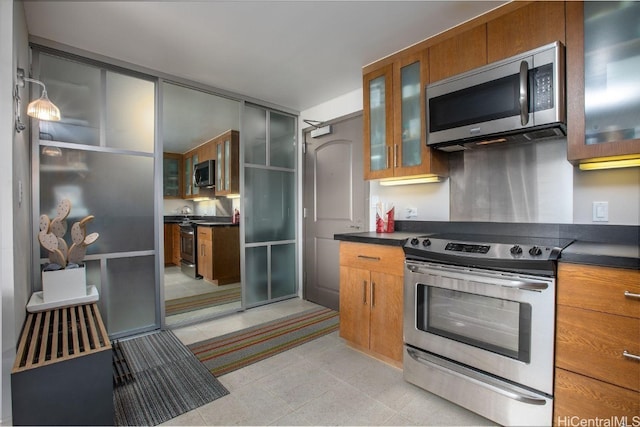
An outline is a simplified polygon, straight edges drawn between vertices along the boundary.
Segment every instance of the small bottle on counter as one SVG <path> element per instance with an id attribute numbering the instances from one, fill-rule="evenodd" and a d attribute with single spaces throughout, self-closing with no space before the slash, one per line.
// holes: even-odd
<path id="1" fill-rule="evenodd" d="M 239 224 L 240 220 L 240 213 L 238 209 L 235 209 L 234 212 L 232 219 L 232 223 L 235 224 Z"/>

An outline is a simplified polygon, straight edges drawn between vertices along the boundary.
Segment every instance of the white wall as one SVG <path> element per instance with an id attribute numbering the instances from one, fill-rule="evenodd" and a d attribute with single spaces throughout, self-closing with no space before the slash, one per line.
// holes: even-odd
<path id="1" fill-rule="evenodd" d="M 337 118 L 362 110 L 363 106 L 363 90 L 360 88 L 324 103 L 301 112 L 299 116 L 300 120 L 299 127 L 300 131 L 310 126 L 305 123 L 301 120 L 307 120 L 326 121 Z"/>
<path id="2" fill-rule="evenodd" d="M 34 238 L 31 231 L 31 192 L 30 141 L 28 128 L 20 134 L 14 133 L 14 114 L 13 93 L 16 68 L 29 69 L 28 35 L 22 2 L 0 1 L 0 93 L 0 139 L 3 143 L 2 154 L 0 158 L 0 243 L 1 247 L 0 264 L 2 335 L 2 372 L 1 379 L 2 399 L 0 403 L 0 423 L 7 424 L 11 422 L 11 404 L 10 373 L 15 357 L 16 342 L 26 314 L 25 309 L 31 291 L 31 250 Z M 28 87 L 20 89 L 22 122 L 28 126 L 29 120 L 25 113 L 30 91 Z"/>
<path id="3" fill-rule="evenodd" d="M 599 171 L 584 171 L 574 168 L 573 185 L 566 197 L 573 200 L 573 223 L 586 224 L 640 225 L 640 167 Z M 370 199 L 373 207 L 377 201 L 394 203 L 397 220 L 406 220 L 406 208 L 415 207 L 418 211 L 418 216 L 409 220 L 428 221 L 449 221 L 450 215 L 449 180 L 442 183 L 422 184 L 394 187 L 383 187 L 372 181 L 370 188 Z M 326 121 L 362 110 L 362 88 L 304 111 L 300 115 L 301 119 Z M 605 223 L 592 221 L 592 205 L 593 201 L 609 201 L 609 221 Z M 372 206 L 370 218 L 375 218 L 375 211 Z M 301 121 L 300 130 L 309 127 Z M 373 219 L 370 223 L 370 230 L 374 230 Z"/>
<path id="4" fill-rule="evenodd" d="M 575 167 L 574 171 L 573 206 L 574 204 L 573 222 L 577 224 L 592 224 L 592 218 L 593 202 L 608 201 L 609 224 L 626 225 L 640 225 L 640 167 L 619 169 L 587 171 L 582 171 Z"/>
<path id="5" fill-rule="evenodd" d="M 14 3 L 9 1 L 0 1 L 0 83 L 0 140 L 3 146 L 3 154 L 0 158 L 0 288 L 1 295 L 0 308 L 2 335 L 1 345 L 2 355 L 2 366 L 0 380 L 0 424 L 9 424 L 11 419 L 10 378 L 11 365 L 15 354 L 15 346 L 13 296 L 13 230 L 12 192 L 13 182 L 12 173 L 13 117 L 12 89 L 13 49 L 13 13 Z"/>

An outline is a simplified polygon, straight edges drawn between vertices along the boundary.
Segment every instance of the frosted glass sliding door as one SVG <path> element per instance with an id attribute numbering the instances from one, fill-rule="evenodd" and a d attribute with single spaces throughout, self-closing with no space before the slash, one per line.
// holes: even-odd
<path id="1" fill-rule="evenodd" d="M 155 126 L 155 81 L 143 76 L 129 75 L 90 63 L 36 51 L 34 55 L 38 78 L 46 84 L 49 95 L 60 106 L 62 118 L 59 122 L 39 121 L 39 127 L 33 133 L 33 160 L 39 174 L 34 179 L 34 239 L 37 234 L 39 214 L 46 214 L 51 218 L 56 217 L 56 207 L 63 198 L 71 201 L 71 211 L 67 221 L 68 227 L 88 215 L 94 215 L 95 219 L 87 224 L 87 233 L 97 232 L 101 237 L 86 249 L 87 283 L 97 287 L 100 294 L 99 307 L 111 338 L 159 328 L 158 269 L 155 216 L 156 179 Z M 34 288 L 40 288 L 40 267 L 47 262 L 48 253 L 35 244 Z M 68 231 L 65 239 L 71 245 L 71 237 Z"/>
<path id="2" fill-rule="evenodd" d="M 294 117 L 246 103 L 243 116 L 244 152 L 244 180 L 243 199 L 244 203 L 245 291 L 245 306 L 254 306 L 294 296 L 297 292 L 296 274 L 297 268 L 296 201 L 296 121 Z"/>

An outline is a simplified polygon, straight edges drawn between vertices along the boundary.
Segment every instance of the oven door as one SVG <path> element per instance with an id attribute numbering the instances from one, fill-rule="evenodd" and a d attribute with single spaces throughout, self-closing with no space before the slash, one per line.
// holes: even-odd
<path id="1" fill-rule="evenodd" d="M 193 227 L 189 225 L 190 226 L 180 226 L 180 252 L 181 260 L 189 264 L 196 264 L 195 241 L 195 232 Z"/>
<path id="2" fill-rule="evenodd" d="M 555 282 L 553 278 L 514 274 L 420 262 L 414 262 L 407 260 L 405 274 L 404 335 L 406 344 L 428 352 L 551 395 L 553 384 L 554 318 Z"/>

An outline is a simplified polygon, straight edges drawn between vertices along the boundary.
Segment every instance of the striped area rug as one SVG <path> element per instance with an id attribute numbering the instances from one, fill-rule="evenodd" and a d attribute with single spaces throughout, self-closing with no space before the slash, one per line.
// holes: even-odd
<path id="1" fill-rule="evenodd" d="M 228 394 L 228 390 L 213 376 L 175 336 L 171 331 L 161 331 L 128 340 L 122 340 L 118 343 L 130 368 L 132 378 L 125 383 L 114 388 L 115 426 L 152 426 L 160 424 L 182 414 Z"/>
<path id="2" fill-rule="evenodd" d="M 339 312 L 326 308 L 315 308 L 300 313 L 243 330 L 193 344 L 187 346 L 203 364 L 216 376 L 220 376 L 259 361 L 337 330 L 339 326 Z"/>
<path id="3" fill-rule="evenodd" d="M 165 310 L 166 316 L 174 315 L 209 307 L 231 303 L 236 301 L 240 301 L 241 297 L 241 288 L 232 288 L 234 289 L 223 290 L 192 296 L 165 301 Z"/>

